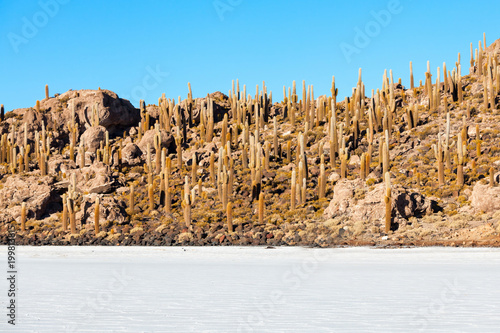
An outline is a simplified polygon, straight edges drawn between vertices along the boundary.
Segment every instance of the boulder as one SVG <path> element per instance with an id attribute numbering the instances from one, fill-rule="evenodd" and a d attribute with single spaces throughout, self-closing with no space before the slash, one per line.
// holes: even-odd
<path id="1" fill-rule="evenodd" d="M 85 167 L 81 169 L 75 169 L 67 175 L 69 177 L 63 183 L 65 188 L 68 188 L 71 180 L 71 174 L 76 174 L 76 192 L 85 195 L 92 193 L 102 194 L 112 192 L 115 188 L 119 187 L 119 183 L 112 177 L 112 172 L 109 166 L 102 162 L 98 162 Z"/>
<path id="2" fill-rule="evenodd" d="M 141 163 L 141 157 L 143 154 L 140 148 L 135 144 L 131 142 L 130 141 L 122 150 L 122 161 L 130 165 L 136 165 Z"/>
<path id="3" fill-rule="evenodd" d="M 228 113 L 231 108 L 230 104 L 229 97 L 221 92 L 218 91 L 207 95 L 212 99 L 213 103 L 214 118 L 214 122 L 218 122 L 223 120 L 224 114 Z M 193 114 L 193 118 L 195 125 L 199 124 L 202 107 L 203 103 L 208 108 L 206 104 L 206 98 L 196 98 L 194 101 Z"/>
<path id="4" fill-rule="evenodd" d="M 384 183 L 377 184 L 371 189 L 367 186 L 365 182 L 359 179 L 354 180 L 340 179 L 334 187 L 334 196 L 324 213 L 324 217 L 328 219 L 339 216 L 345 216 L 354 221 L 384 222 L 385 214 L 385 205 L 384 198 L 386 191 Z M 432 202 L 419 193 L 409 190 L 397 185 L 393 185 L 391 194 L 392 206 L 392 215 L 395 222 L 404 222 L 412 216 L 418 217 L 431 211 L 432 209 Z"/>
<path id="5" fill-rule="evenodd" d="M 41 101 L 41 108 L 53 110 L 56 105 L 62 104 L 63 110 L 64 120 L 67 121 L 71 119 L 71 110 L 73 106 L 75 107 L 76 119 L 79 125 L 85 128 L 91 127 L 92 123 L 92 109 L 95 105 L 98 111 L 99 119 L 99 125 L 105 127 L 110 133 L 121 129 L 136 125 L 140 120 L 140 113 L 129 101 L 119 98 L 117 94 L 109 90 L 79 90 L 77 91 L 69 91 L 56 97 Z"/>
<path id="6" fill-rule="evenodd" d="M 15 109 L 7 120 L 0 123 L 0 133 L 8 133 L 13 123 L 17 123 L 17 130 L 15 134 L 15 141 L 21 146 L 24 139 L 24 127 L 23 123 L 27 123 L 28 135 L 28 143 L 33 143 L 36 131 L 41 132 L 43 123 L 46 129 L 52 131 L 52 146 L 61 148 L 69 142 L 69 123 L 71 125 L 73 105 L 75 110 L 75 124 L 79 135 L 92 126 L 92 107 L 97 106 L 99 117 L 99 125 L 105 128 L 111 135 L 122 134 L 124 130 L 132 126 L 136 126 L 140 121 L 140 111 L 133 106 L 129 101 L 119 98 L 117 94 L 108 90 L 70 90 L 62 94 L 48 99 L 40 100 L 40 112 L 36 111 L 35 107 Z"/>
<path id="7" fill-rule="evenodd" d="M 19 217 L 21 213 L 21 204 L 26 201 L 27 213 L 27 219 L 40 219 L 46 212 L 49 205 L 57 200 L 58 196 L 54 189 L 54 178 L 50 176 L 38 177 L 40 176 L 32 176 L 24 177 L 16 174 L 7 177 L 0 192 L 0 211 L 15 218 Z"/>
<path id="8" fill-rule="evenodd" d="M 478 212 L 482 212 L 486 213 L 495 211 L 500 210 L 500 187 L 498 186 L 492 187 L 488 184 L 482 184 L 478 181 L 474 186 L 470 199 L 471 201 L 471 206 Z"/>
<path id="9" fill-rule="evenodd" d="M 101 195 L 93 193 L 88 195 L 83 196 L 81 204 L 81 209 L 77 212 L 76 217 L 77 223 L 81 223 L 81 225 L 90 224 L 89 229 L 94 225 L 95 209 L 95 205 L 96 197 L 99 197 L 100 201 L 99 212 L 101 225 L 108 221 L 119 224 L 128 223 L 128 214 L 126 213 L 127 203 L 113 195 Z"/>
<path id="10" fill-rule="evenodd" d="M 101 162 L 95 163 L 90 166 L 83 168 L 82 172 L 88 174 L 88 180 L 83 179 L 77 184 L 77 188 L 84 193 L 110 193 L 117 185 L 115 181 L 112 177 L 112 173 L 109 166 Z"/>
<path id="11" fill-rule="evenodd" d="M 100 146 L 102 141 L 104 146 L 106 128 L 102 126 L 97 126 L 95 127 L 90 127 L 81 135 L 80 140 L 83 140 L 86 151 L 91 151 L 89 152 L 95 153 Z"/>
<path id="12" fill-rule="evenodd" d="M 154 142 L 154 138 L 157 130 L 147 130 L 144 134 L 138 146 L 145 155 L 147 152 L 147 145 L 150 144 L 151 153 L 157 153 L 154 151 L 155 147 Z M 161 148 L 166 148 L 168 153 L 175 153 L 175 141 L 173 135 L 165 130 L 160 130 L 161 144 Z"/>
<path id="13" fill-rule="evenodd" d="M 74 161 L 72 161 L 67 158 L 63 158 L 63 156 L 59 155 L 55 155 L 48 160 L 48 174 L 55 175 L 59 173 L 60 172 L 63 174 L 68 174 L 72 172 L 72 170 L 76 169 L 77 165 Z M 76 152 L 74 156 L 77 156 Z"/>

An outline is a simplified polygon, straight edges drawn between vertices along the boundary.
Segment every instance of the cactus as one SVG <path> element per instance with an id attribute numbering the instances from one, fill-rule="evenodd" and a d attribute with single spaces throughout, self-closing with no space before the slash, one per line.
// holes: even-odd
<path id="1" fill-rule="evenodd" d="M 384 197 L 385 207 L 386 207 L 385 220 L 385 232 L 387 233 L 390 231 L 391 227 L 392 216 L 391 195 L 391 189 L 390 174 L 387 172 L 385 175 L 386 193 Z"/>
<path id="2" fill-rule="evenodd" d="M 21 207 L 21 229 L 23 232 L 26 228 L 26 216 L 27 218 L 26 203 L 24 202 L 22 202 Z"/>
<path id="3" fill-rule="evenodd" d="M 444 158 L 445 158 L 441 140 L 441 133 L 438 134 L 437 145 L 433 143 L 432 147 L 433 147 L 437 165 L 438 175 L 438 183 L 440 186 L 444 185 Z"/>
<path id="4" fill-rule="evenodd" d="M 410 63 L 410 86 L 413 91 L 414 89 L 414 81 L 413 68 L 411 60 Z"/>
<path id="5" fill-rule="evenodd" d="M 264 194 L 261 192 L 259 195 L 258 210 L 258 214 L 259 224 L 264 224 L 264 211 L 265 207 L 264 198 Z"/>
<path id="6" fill-rule="evenodd" d="M 68 208 L 67 201 L 68 197 L 66 193 L 64 193 L 62 197 L 63 208 L 62 217 L 62 228 L 63 232 L 65 232 L 67 231 L 68 213 Z"/>
<path id="7" fill-rule="evenodd" d="M 326 177 L 325 170 L 324 157 L 325 156 L 321 155 L 322 163 L 321 161 L 320 168 L 320 174 L 318 183 L 319 189 L 319 196 L 318 194 L 319 199 L 325 198 L 326 188 Z"/>
<path id="8" fill-rule="evenodd" d="M 193 104 L 192 91 L 190 82 L 188 82 L 188 90 L 189 90 L 188 94 L 188 98 L 187 105 L 189 116 L 189 123 L 190 127 L 192 126 L 193 122 L 193 115 L 192 111 L 193 109 Z"/>
<path id="9" fill-rule="evenodd" d="M 291 144 L 292 144 L 290 140 L 289 140 L 286 145 L 286 161 L 287 163 L 291 163 L 292 161 L 291 148 Z"/>
<path id="10" fill-rule="evenodd" d="M 150 210 L 154 210 L 154 184 L 152 183 L 151 182 L 148 186 L 148 190 L 149 208 Z"/>
<path id="11" fill-rule="evenodd" d="M 265 153 L 264 168 L 265 170 L 269 170 L 270 152 L 270 143 L 267 141 L 265 141 L 264 145 Z"/>
<path id="12" fill-rule="evenodd" d="M 49 88 L 47 84 L 45 86 L 45 99 L 48 100 L 49 98 Z"/>
<path id="13" fill-rule="evenodd" d="M 214 186 L 216 185 L 215 172 L 215 157 L 213 152 L 212 150 L 210 157 L 210 164 L 209 168 L 210 178 L 211 181 Z"/>
<path id="14" fill-rule="evenodd" d="M 444 159 L 446 167 L 446 170 L 451 170 L 451 163 L 450 144 L 450 115 L 448 111 L 447 116 L 446 130 L 445 137 L 445 142 L 443 154 Z"/>
<path id="15" fill-rule="evenodd" d="M 341 163 L 340 170 L 340 177 L 343 179 L 347 178 L 347 149 L 345 149 L 340 151 L 340 155 L 339 155 Z"/>
<path id="16" fill-rule="evenodd" d="M 233 214 L 232 203 L 230 202 L 228 202 L 227 207 L 227 222 L 228 232 L 232 233 L 233 231 L 233 222 L 232 224 L 233 218 Z"/>
<path id="17" fill-rule="evenodd" d="M 85 166 L 85 148 L 83 140 L 81 140 L 80 143 L 79 150 L 78 148 L 79 154 L 79 165 L 80 169 L 84 168 Z"/>
<path id="18" fill-rule="evenodd" d="M 165 212 L 166 214 L 170 214 L 171 212 L 171 192 L 170 188 L 167 187 L 166 190 L 165 207 Z"/>
<path id="19" fill-rule="evenodd" d="M 491 167 L 489 169 L 489 183 L 490 187 L 494 187 L 495 186 L 494 169 L 495 168 Z"/>
<path id="20" fill-rule="evenodd" d="M 97 235 L 99 233 L 100 229 L 100 202 L 99 197 L 96 197 L 95 201 L 94 218 L 95 235 Z"/>
<path id="21" fill-rule="evenodd" d="M 222 199 L 221 197 L 223 207 L 226 207 L 228 202 L 228 179 L 226 171 L 225 173 L 225 168 L 224 166 L 224 171 L 220 174 L 220 178 L 222 181 L 221 189 L 222 191 Z"/>
<path id="22" fill-rule="evenodd" d="M 279 145 L 278 143 L 277 124 L 277 119 L 278 118 L 274 117 L 273 122 L 273 139 L 274 157 L 277 159 L 279 155 L 278 150 Z"/>
<path id="23" fill-rule="evenodd" d="M 183 213 L 185 225 L 188 230 L 192 229 L 191 228 L 191 206 L 189 200 L 183 200 L 181 205 L 183 209 Z"/>
<path id="24" fill-rule="evenodd" d="M 242 156 L 241 154 L 242 162 L 242 167 L 245 169 L 249 168 L 248 167 L 248 158 L 247 145 L 245 144 L 242 150 Z"/>
<path id="25" fill-rule="evenodd" d="M 135 196 L 134 185 L 132 184 L 130 185 L 129 198 L 129 215 L 131 215 L 131 216 L 135 214 Z"/>
<path id="26" fill-rule="evenodd" d="M 475 138 L 476 146 L 476 152 L 477 158 L 479 158 L 481 154 L 481 142 L 480 135 L 479 124 L 476 124 L 476 140 Z"/>
<path id="27" fill-rule="evenodd" d="M 71 161 L 75 161 L 74 146 L 72 141 L 70 141 L 70 145 L 69 150 L 70 159 Z"/>
<path id="28" fill-rule="evenodd" d="M 42 150 L 40 153 L 40 158 L 39 163 L 41 174 L 41 176 L 46 176 L 47 174 L 47 158 L 46 153 Z"/>
<path id="29" fill-rule="evenodd" d="M 307 183 L 306 178 L 302 178 L 301 194 L 301 204 L 305 204 L 306 203 L 306 199 Z"/>
<path id="30" fill-rule="evenodd" d="M 193 184 L 194 183 L 196 182 L 197 174 L 197 168 L 198 164 L 197 160 L 196 153 L 193 153 L 192 158 L 192 167 L 191 172 L 192 170 L 192 176 L 191 176 Z"/>
<path id="31" fill-rule="evenodd" d="M 77 233 L 76 228 L 76 213 L 73 200 L 69 198 L 67 198 L 67 205 L 70 222 L 70 229 L 72 234 L 76 234 Z"/>
<path id="32" fill-rule="evenodd" d="M 181 172 L 182 169 L 182 151 L 181 140 L 180 136 L 177 136 L 175 139 L 177 151 L 177 157 L 178 167 Z"/>
<path id="33" fill-rule="evenodd" d="M 335 161 L 338 150 L 337 144 L 338 144 L 337 132 L 336 123 L 336 110 L 335 105 L 332 100 L 332 114 L 330 120 L 330 126 L 329 128 L 330 138 L 329 142 L 330 146 L 330 156 L 331 168 L 334 169 L 335 167 L 336 162 Z"/>
<path id="34" fill-rule="evenodd" d="M 26 148 L 24 152 L 24 172 L 29 172 L 29 160 L 30 144 L 26 145 Z"/>
<path id="35" fill-rule="evenodd" d="M 463 169 L 464 161 L 464 157 L 466 150 L 466 146 L 465 141 L 463 137 L 463 132 L 460 132 L 458 136 L 457 145 L 457 152 L 458 156 L 457 161 L 457 185 L 459 186 L 463 186 L 464 184 L 464 178 Z"/>
<path id="36" fill-rule="evenodd" d="M 0 122 L 2 122 L 5 118 L 5 113 L 4 106 L 2 103 L 0 106 Z"/>
<path id="37" fill-rule="evenodd" d="M 96 127 L 99 126 L 100 121 L 99 116 L 98 104 L 96 102 L 92 107 L 92 117 L 91 121 L 92 123 L 92 127 Z"/>
<path id="38" fill-rule="evenodd" d="M 360 158 L 360 178 L 363 180 L 367 179 L 366 178 L 366 158 L 366 154 L 364 153 L 363 152 Z"/>

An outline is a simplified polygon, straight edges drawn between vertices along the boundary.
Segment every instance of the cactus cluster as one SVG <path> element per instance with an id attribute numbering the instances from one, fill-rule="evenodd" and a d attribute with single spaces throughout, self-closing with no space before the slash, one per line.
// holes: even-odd
<path id="1" fill-rule="evenodd" d="M 381 87 L 367 97 L 360 68 L 357 84 L 343 101 L 336 101 L 339 93 L 333 76 L 330 94 L 315 96 L 313 87 L 302 80 L 302 92 L 300 100 L 294 80 L 291 87 L 283 86 L 283 100 L 275 103 L 265 84 L 257 85 L 255 95 L 247 94 L 246 85 L 241 92 L 239 81 L 234 82 L 227 96 L 211 94 L 204 98 L 194 99 L 189 82 L 187 99 L 162 97 L 152 106 L 140 101 L 140 121 L 131 137 L 134 144 L 145 146 L 142 165 L 134 167 L 144 180 L 128 179 L 127 191 L 121 192 L 128 203 L 127 213 L 131 223 L 142 223 L 150 215 L 157 219 L 176 220 L 190 233 L 213 212 L 226 222 L 227 233 L 232 235 L 243 222 L 242 216 L 259 226 L 277 222 L 274 215 L 303 214 L 309 206 L 322 212 L 334 194 L 335 181 L 361 179 L 365 184 L 385 182 L 386 190 L 380 202 L 385 204 L 385 221 L 379 221 L 386 234 L 390 232 L 394 217 L 392 187 L 401 185 L 399 152 L 411 142 L 415 143 L 427 123 L 437 121 L 437 133 L 431 133 L 433 144 L 423 153 L 430 162 L 423 168 L 409 167 L 405 174 L 420 189 L 436 196 L 438 188 L 452 187 L 458 191 L 478 180 L 477 170 L 481 169 L 491 186 L 495 186 L 495 168 L 483 159 L 489 152 L 481 148 L 484 132 L 474 115 L 479 112 L 492 113 L 497 109 L 500 90 L 500 59 L 485 51 L 486 44 L 484 40 L 474 52 L 471 44 L 471 75 L 463 77 L 459 57 L 451 72 L 445 64 L 437 69 L 434 82 L 429 62 L 425 76 L 425 82 L 419 86 L 414 85 L 413 63 L 410 62 L 410 88 L 406 89 L 394 77 L 392 70 L 384 72 Z M 34 133 L 34 147 L 28 143 L 28 125 L 24 123 L 24 138 L 18 140 L 14 122 L 9 133 L 2 134 L 0 144 L 0 163 L 6 164 L 8 173 L 50 175 L 48 163 L 55 151 L 52 145 L 53 130 L 43 129 Z M 89 163 L 102 162 L 120 176 L 130 172 L 132 167 L 122 160 L 123 139 L 107 131 L 93 158 L 86 160 L 86 147 L 79 133 L 73 102 L 67 127 L 69 136 L 66 158 L 72 161 L 80 173 Z M 61 228 L 66 232 L 69 226 L 71 234 L 77 234 L 76 213 L 80 208 L 82 196 L 78 189 L 76 171 L 67 175 L 55 175 L 69 182 L 68 191 L 61 196 Z M 99 235 L 105 216 L 101 216 L 101 197 L 96 197 L 94 204 L 94 233 Z M 102 106 L 95 104 L 89 112 L 91 128 L 101 126 L 100 111 Z M 480 85 L 482 89 L 476 109 L 471 108 L 471 84 Z M 25 230 L 27 207 L 22 203 L 21 228 Z M 148 131 L 154 131 L 153 143 L 141 144 Z M 176 148 L 164 147 L 165 135 L 171 136 Z M 35 112 L 41 112 L 42 102 L 36 101 Z M 476 128 L 474 140 L 470 136 L 469 126 Z M 280 185 L 274 182 L 278 175 L 285 179 Z M 4 121 L 4 109 L 1 105 L 0 121 Z M 46 100 L 49 95 L 46 85 Z"/>

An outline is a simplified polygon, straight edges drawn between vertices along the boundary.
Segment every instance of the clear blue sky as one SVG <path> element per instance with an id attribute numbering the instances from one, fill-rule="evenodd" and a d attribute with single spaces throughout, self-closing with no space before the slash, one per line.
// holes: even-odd
<path id="1" fill-rule="evenodd" d="M 416 80 L 422 79 L 429 59 L 434 72 L 445 60 L 452 67 L 460 50 L 462 54 L 463 74 L 468 74 L 470 41 L 476 49 L 478 41 L 486 31 L 488 45 L 500 36 L 498 21 L 500 1 L 368 1 L 224 0 L 132 1 L 56 0 L 24 1 L 2 0 L 0 6 L 0 101 L 8 110 L 34 105 L 37 99 L 44 99 L 44 85 L 49 84 L 51 95 L 73 89 L 110 89 L 138 105 L 138 97 L 155 104 L 163 92 L 169 97 L 187 96 L 187 82 L 191 82 L 195 98 L 219 90 L 227 94 L 233 79 L 239 78 L 242 88 L 244 83 L 251 94 L 255 94 L 255 86 L 264 80 L 274 96 L 274 101 L 282 99 L 282 87 L 296 80 L 300 89 L 302 80 L 314 85 L 316 96 L 329 93 L 332 75 L 335 75 L 340 97 L 350 93 L 357 80 L 358 68 L 362 68 L 368 96 L 371 89 L 380 87 L 384 69 L 393 69 L 395 78 L 401 77 L 407 85 L 409 80 L 409 60 L 413 61 Z M 371 32 L 367 40 L 356 40 L 359 30 Z M 378 22 L 372 13 L 391 12 L 390 17 L 380 17 Z M 357 49 L 346 57 L 341 45 Z"/>

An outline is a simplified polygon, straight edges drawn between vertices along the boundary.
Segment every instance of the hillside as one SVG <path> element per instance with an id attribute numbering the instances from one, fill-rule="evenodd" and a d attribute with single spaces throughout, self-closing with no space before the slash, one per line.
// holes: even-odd
<path id="1" fill-rule="evenodd" d="M 139 109 L 109 90 L 72 90 L 51 97 L 46 86 L 46 98 L 29 107 L 2 114 L 0 120 L 0 241 L 6 245 L 9 227 L 16 228 L 16 244 L 55 245 L 301 245 L 328 247 L 344 245 L 413 246 L 441 245 L 458 246 L 499 246 L 500 241 L 500 39 L 484 49 L 479 48 L 470 61 L 459 60 L 447 69 L 428 69 L 425 81 L 405 87 L 387 72 L 379 91 L 365 92 L 361 69 L 355 93 L 344 100 L 338 100 L 334 79 L 330 95 L 314 96 L 312 85 L 286 88 L 284 100 L 276 102 L 263 85 L 254 96 L 234 83 L 229 96 L 217 91 L 201 99 L 190 96 L 182 102 L 162 96 L 155 105 L 142 103 Z"/>

